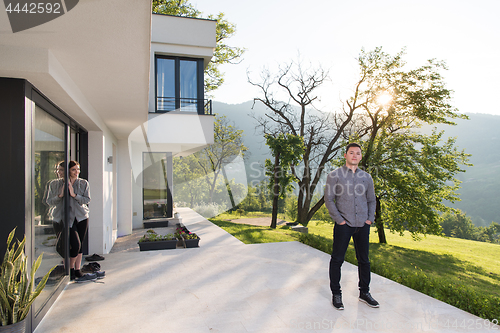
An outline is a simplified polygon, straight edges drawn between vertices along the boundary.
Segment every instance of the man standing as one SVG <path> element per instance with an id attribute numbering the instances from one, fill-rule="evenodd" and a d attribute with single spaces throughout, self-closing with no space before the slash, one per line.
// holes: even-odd
<path id="1" fill-rule="evenodd" d="M 325 203 L 330 215 L 335 222 L 333 240 L 333 249 L 331 257 L 329 270 L 330 278 L 330 287 L 333 295 L 332 302 L 334 307 L 339 310 L 344 310 L 340 285 L 341 269 L 351 237 L 353 240 L 358 264 L 359 286 L 359 300 L 372 307 L 379 307 L 379 303 L 370 295 L 369 290 L 370 279 L 369 242 L 370 225 L 375 221 L 376 200 L 372 176 L 357 167 L 362 157 L 360 144 L 350 143 L 346 148 L 345 158 L 346 164 L 328 174 L 325 190 Z"/>

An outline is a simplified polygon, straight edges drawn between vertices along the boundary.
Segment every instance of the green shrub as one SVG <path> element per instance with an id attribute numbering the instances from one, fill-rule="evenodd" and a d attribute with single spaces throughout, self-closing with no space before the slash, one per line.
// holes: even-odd
<path id="1" fill-rule="evenodd" d="M 290 194 L 285 198 L 285 212 L 287 220 L 292 221 L 297 221 L 298 213 L 297 200 L 297 196 Z"/>
<path id="2" fill-rule="evenodd" d="M 329 213 L 328 210 L 325 205 L 322 205 L 318 210 L 313 216 L 314 221 L 315 220 L 318 220 L 330 222 L 333 222 L 333 219 L 331 218 Z"/>

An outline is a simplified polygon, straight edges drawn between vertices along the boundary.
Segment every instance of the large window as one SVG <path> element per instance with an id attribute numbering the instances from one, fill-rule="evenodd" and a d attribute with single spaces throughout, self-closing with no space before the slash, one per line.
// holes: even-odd
<path id="1" fill-rule="evenodd" d="M 174 57 L 156 56 L 156 112 L 178 111 L 204 113 L 203 68 L 203 59 L 195 59 Z"/>
<path id="2" fill-rule="evenodd" d="M 156 152 L 143 153 L 143 219 L 150 219 L 172 217 L 172 199 L 171 190 L 169 183 L 171 184 L 172 164 L 172 160 L 171 153 Z"/>
<path id="3" fill-rule="evenodd" d="M 58 198 L 61 191 L 65 189 L 64 182 L 65 148 L 66 144 L 65 133 L 65 125 L 50 115 L 36 104 L 34 119 L 35 126 L 34 139 L 34 206 L 35 258 L 43 254 L 42 264 L 36 273 L 35 284 L 39 282 L 44 274 L 48 272 L 50 268 L 57 266 L 51 274 L 44 290 L 34 303 L 34 311 L 38 312 L 49 298 L 65 275 L 65 269 L 62 263 L 65 256 L 64 218 L 65 214 L 64 198 Z"/>

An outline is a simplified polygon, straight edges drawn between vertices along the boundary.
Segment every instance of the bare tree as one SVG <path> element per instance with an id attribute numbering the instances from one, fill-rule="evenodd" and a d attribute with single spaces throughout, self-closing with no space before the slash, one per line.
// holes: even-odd
<path id="1" fill-rule="evenodd" d="M 318 99 L 318 90 L 328 79 L 328 72 L 320 66 L 314 68 L 311 64 L 305 69 L 302 62 L 299 60 L 290 62 L 279 67 L 277 73 L 272 73 L 267 69 L 262 70 L 259 81 L 251 79 L 248 74 L 248 82 L 258 88 L 261 96 L 254 99 L 254 103 L 259 102 L 264 104 L 268 108 L 264 117 L 253 116 L 264 134 L 273 134 L 277 132 L 299 136 L 303 138 L 305 148 L 300 165 L 292 165 L 291 169 L 298 185 L 298 222 L 306 226 L 316 211 L 325 203 L 323 198 L 313 204 L 312 199 L 315 192 L 325 171 L 325 167 L 336 155 L 342 146 L 345 139 L 352 135 L 363 135 L 367 130 L 362 121 L 355 123 L 356 111 L 362 109 L 362 105 L 357 105 L 355 101 L 346 103 L 347 108 L 336 114 L 323 112 L 316 108 L 314 104 Z M 362 82 L 361 80 L 356 87 L 355 96 L 357 95 Z"/>
<path id="2" fill-rule="evenodd" d="M 224 164 L 228 163 L 233 159 L 240 154 L 244 155 L 247 149 L 244 145 L 242 140 L 243 130 L 239 130 L 224 116 L 217 116 L 214 125 L 214 144 L 194 154 L 198 160 L 199 165 L 205 175 L 205 180 L 209 189 L 209 201 L 213 202 L 215 191 L 219 174 L 224 172 Z M 234 207 L 233 199 L 231 194 L 227 177 L 223 174 L 225 182 L 229 192 L 233 207 Z"/>

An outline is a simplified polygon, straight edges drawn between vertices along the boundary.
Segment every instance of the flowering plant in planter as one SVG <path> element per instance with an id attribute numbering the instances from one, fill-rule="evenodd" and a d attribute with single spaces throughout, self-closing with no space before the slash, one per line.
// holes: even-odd
<path id="1" fill-rule="evenodd" d="M 158 234 L 153 230 L 148 230 L 144 236 L 140 239 L 138 243 L 139 245 L 140 251 L 162 250 L 169 249 L 175 249 L 178 241 L 176 237 L 171 233 L 163 236 Z"/>
<path id="2" fill-rule="evenodd" d="M 156 231 L 149 229 L 146 233 L 146 234 L 139 239 L 139 243 L 144 242 L 153 242 L 158 241 L 173 240 L 177 240 L 177 239 L 174 235 L 170 233 L 166 235 L 160 235 L 155 232 Z"/>
<path id="3" fill-rule="evenodd" d="M 183 239 L 195 239 L 200 238 L 197 235 L 197 234 L 189 232 L 190 233 L 184 233 L 181 235 L 185 238 Z"/>
<path id="4" fill-rule="evenodd" d="M 174 235 L 176 238 L 181 239 L 183 234 L 186 232 L 182 229 L 183 228 L 178 227 L 175 232 Z"/>

